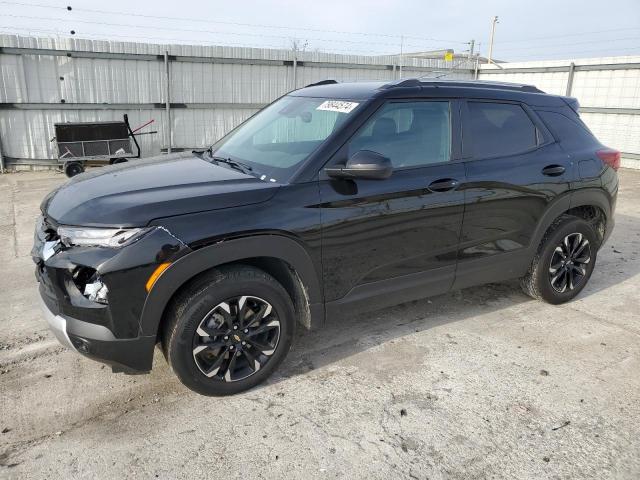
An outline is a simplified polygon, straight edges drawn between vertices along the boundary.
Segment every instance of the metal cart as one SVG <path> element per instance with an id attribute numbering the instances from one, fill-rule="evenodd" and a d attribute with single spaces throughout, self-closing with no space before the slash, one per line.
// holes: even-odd
<path id="1" fill-rule="evenodd" d="M 122 121 L 71 123 L 65 123 L 55 124 L 55 140 L 58 152 L 58 162 L 63 164 L 63 170 L 68 177 L 72 177 L 84 171 L 86 165 L 101 165 L 125 162 L 132 158 L 140 158 L 141 150 L 136 138 L 136 132 L 154 122 L 154 119 L 132 131 L 126 113 Z M 148 132 L 145 134 L 150 134 L 158 132 Z M 136 152 L 132 147 L 132 142 Z"/>

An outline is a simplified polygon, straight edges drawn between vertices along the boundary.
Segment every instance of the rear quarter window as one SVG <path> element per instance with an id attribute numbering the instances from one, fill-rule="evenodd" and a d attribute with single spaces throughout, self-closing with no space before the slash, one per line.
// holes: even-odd
<path id="1" fill-rule="evenodd" d="M 578 150 L 595 145 L 599 145 L 599 142 L 586 126 L 578 119 L 575 120 L 563 114 L 549 111 L 538 111 L 539 116 L 560 142 L 565 147 L 570 150 Z"/>

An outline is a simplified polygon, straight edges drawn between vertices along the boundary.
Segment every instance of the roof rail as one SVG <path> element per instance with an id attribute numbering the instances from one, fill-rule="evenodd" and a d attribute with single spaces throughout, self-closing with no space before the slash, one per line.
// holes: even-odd
<path id="1" fill-rule="evenodd" d="M 407 79 L 401 79 L 390 82 L 379 88 L 382 89 L 390 89 L 394 88 L 413 87 L 422 86 L 422 82 L 417 78 L 409 78 Z"/>
<path id="2" fill-rule="evenodd" d="M 338 81 L 331 79 L 325 79 L 327 80 L 322 80 L 318 82 L 306 85 L 304 88 L 315 86 L 325 85 L 332 84 L 336 84 L 339 82 Z"/>
<path id="3" fill-rule="evenodd" d="M 424 86 L 437 87 L 458 87 L 481 88 L 487 88 L 509 90 L 513 90 L 525 92 L 544 93 L 543 91 L 532 85 L 514 83 L 476 80 L 452 80 L 448 81 L 444 80 L 434 79 L 409 78 L 395 81 L 383 85 L 380 89 L 391 89 L 396 88 Z"/>

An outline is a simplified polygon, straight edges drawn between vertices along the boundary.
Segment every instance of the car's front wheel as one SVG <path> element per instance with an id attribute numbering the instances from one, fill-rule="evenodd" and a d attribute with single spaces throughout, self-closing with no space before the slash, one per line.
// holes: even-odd
<path id="1" fill-rule="evenodd" d="M 163 332 L 163 344 L 165 355 L 173 371 L 188 388 L 205 395 L 228 395 L 246 390 L 264 381 L 284 359 L 291 345 L 295 329 L 295 314 L 290 297 L 281 285 L 264 271 L 249 266 L 232 266 L 217 269 L 200 276 L 188 284 L 172 303 Z"/>
<path id="2" fill-rule="evenodd" d="M 571 300 L 585 287 L 593 271 L 599 246 L 599 240 L 592 226 L 581 218 L 565 215 L 557 220 L 548 230 L 527 273 L 521 280 L 523 291 L 534 298 L 541 299 L 552 304 L 559 304 Z"/>

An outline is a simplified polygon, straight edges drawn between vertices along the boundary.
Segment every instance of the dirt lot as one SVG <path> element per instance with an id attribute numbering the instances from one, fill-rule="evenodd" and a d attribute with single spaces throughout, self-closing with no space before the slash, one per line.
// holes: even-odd
<path id="1" fill-rule="evenodd" d="M 159 351 L 151 375 L 125 376 L 61 348 L 47 329 L 38 309 L 31 251 L 33 222 L 42 196 L 65 178 L 55 173 L 24 173 L 0 176 L 0 423 L 0 478 L 166 478 L 215 476 L 255 478 L 572 478 L 640 478 L 640 172 L 621 171 L 622 187 L 618 202 L 616 231 L 601 252 L 592 281 L 576 301 L 556 307 L 536 302 L 523 295 L 515 283 L 469 289 L 343 321 L 333 321 L 321 332 L 299 334 L 294 349 L 277 375 L 265 386 L 232 398 L 206 398 L 187 391 L 172 375 Z"/>

